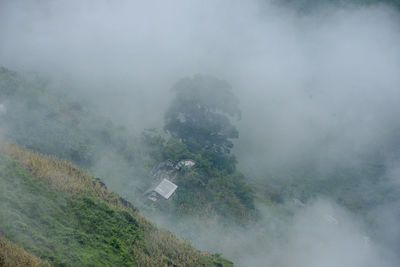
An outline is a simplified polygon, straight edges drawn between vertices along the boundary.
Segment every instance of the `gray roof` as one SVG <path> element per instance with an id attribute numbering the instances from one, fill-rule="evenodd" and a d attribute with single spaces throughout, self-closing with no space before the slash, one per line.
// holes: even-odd
<path id="1" fill-rule="evenodd" d="M 178 186 L 166 179 L 163 179 L 161 182 L 154 190 L 156 192 L 166 199 L 167 199 L 174 193 Z"/>

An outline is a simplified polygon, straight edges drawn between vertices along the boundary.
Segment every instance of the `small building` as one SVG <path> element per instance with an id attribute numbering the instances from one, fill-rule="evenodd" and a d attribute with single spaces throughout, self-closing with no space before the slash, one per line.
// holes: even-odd
<path id="1" fill-rule="evenodd" d="M 153 176 L 155 181 L 160 181 L 163 179 L 167 179 L 171 181 L 173 181 L 176 176 L 176 172 L 175 165 L 171 160 L 168 160 L 161 162 L 154 167 L 151 172 L 152 176 Z"/>
<path id="2" fill-rule="evenodd" d="M 154 190 L 156 192 L 166 199 L 170 199 L 168 198 L 174 193 L 178 186 L 166 179 L 163 179 L 161 182 Z"/>
<path id="3" fill-rule="evenodd" d="M 183 167 L 191 168 L 192 167 L 195 165 L 195 161 L 194 161 L 190 159 L 182 159 L 184 160 L 180 160 L 176 165 L 175 168 L 177 169 L 181 169 Z"/>
<path id="4" fill-rule="evenodd" d="M 168 160 L 159 163 L 155 166 L 154 166 L 151 172 L 151 173 L 155 174 L 160 171 L 171 171 L 173 170 L 175 165 L 173 161 L 168 159 Z"/>
<path id="5" fill-rule="evenodd" d="M 146 191 L 145 194 L 149 200 L 156 201 L 159 199 L 159 195 L 165 199 L 169 199 L 176 190 L 178 187 L 177 185 L 166 179 L 163 179 L 157 186 Z"/>
<path id="6" fill-rule="evenodd" d="M 153 186 L 149 189 L 143 194 L 150 200 L 156 202 L 162 197 L 165 199 L 169 199 L 174 193 L 178 187 L 178 186 L 172 182 L 175 181 L 179 174 L 182 168 L 190 168 L 195 165 L 195 161 L 188 159 L 184 159 L 175 164 L 172 160 L 167 160 L 159 163 L 152 169 L 151 174 L 154 180 Z"/>

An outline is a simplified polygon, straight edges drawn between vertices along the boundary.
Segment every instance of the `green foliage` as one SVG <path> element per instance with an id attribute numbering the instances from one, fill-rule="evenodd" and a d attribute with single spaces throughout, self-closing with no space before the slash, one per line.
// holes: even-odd
<path id="1" fill-rule="evenodd" d="M 0 67 L 0 95 L 6 103 L 7 112 L 0 118 L 5 130 L 4 137 L 20 145 L 39 152 L 60 157 L 86 168 L 92 167 L 98 158 L 100 149 L 118 153 L 130 161 L 132 157 L 130 152 L 132 144 L 128 141 L 131 137 L 126 130 L 120 127 L 116 127 L 109 121 L 95 115 L 86 110 L 84 103 L 71 101 L 65 95 L 57 94 L 48 89 L 48 85 L 38 78 L 32 79 Z"/>
<path id="2" fill-rule="evenodd" d="M 5 267 L 25 266 L 36 267 L 50 267 L 51 265 L 46 261 L 38 258 L 31 254 L 27 252 L 22 248 L 16 245 L 4 237 L 0 235 L 0 266 Z"/>
<path id="3" fill-rule="evenodd" d="M 159 162 L 169 159 L 176 162 L 182 159 L 195 159 L 198 180 L 185 176 L 178 182 L 181 199 L 177 201 L 173 199 L 172 207 L 166 203 L 158 204 L 159 209 L 170 211 L 174 214 L 196 213 L 201 214 L 206 210 L 214 214 L 244 222 L 243 214 L 250 214 L 255 211 L 250 201 L 251 191 L 242 178 L 237 178 L 235 172 L 236 158 L 224 148 L 232 147 L 229 138 L 238 135 L 229 133 L 228 129 L 233 129 L 227 116 L 239 116 L 240 112 L 237 106 L 237 100 L 231 92 L 227 83 L 211 77 L 198 76 L 180 81 L 177 86 L 177 105 L 171 105 L 177 108 L 194 99 L 202 107 L 189 112 L 202 112 L 202 120 L 196 122 L 215 125 L 209 129 L 217 132 L 221 142 L 214 138 L 207 145 L 194 149 L 178 138 L 165 138 L 153 130 L 145 131 L 140 138 L 133 138 L 126 129 L 114 126 L 112 122 L 94 115 L 84 103 L 71 101 L 68 97 L 54 93 L 49 85 L 37 79 L 31 79 L 3 68 L 0 72 L 0 93 L 6 97 L 7 112 L 0 117 L 5 129 L 4 137 L 8 140 L 35 151 L 70 161 L 103 177 L 105 183 L 143 210 L 148 206 L 143 202 L 142 193 L 151 186 L 153 179 L 149 171 Z M 241 187 L 249 189 L 248 197 L 239 191 Z M 205 134 L 213 134 L 205 126 Z M 223 182 L 213 184 L 210 180 L 219 180 Z M 227 204 L 218 204 L 219 199 Z M 199 179 L 203 185 L 198 186 Z M 197 115 L 193 113 L 193 121 Z M 204 135 L 201 140 L 208 139 Z M 226 123 L 220 124 L 220 119 Z M 219 196 L 226 193 L 226 197 Z"/>
<path id="4" fill-rule="evenodd" d="M 215 253 L 214 256 L 214 264 L 217 266 L 222 267 L 220 266 L 232 267 L 234 266 L 232 262 L 227 260 L 223 258 L 222 258 L 221 254 L 217 253 Z"/>
<path id="5" fill-rule="evenodd" d="M 209 216 L 217 214 L 225 220 L 232 220 L 240 223 L 244 223 L 254 216 L 253 191 L 248 185 L 244 183 L 244 179 L 239 175 L 226 175 L 226 173 L 219 173 L 213 177 L 207 177 L 207 179 L 202 175 L 195 171 L 189 171 L 179 178 L 177 183 L 180 187 L 179 195 L 178 193 L 174 200 L 181 213 L 194 215 L 199 214 L 204 214 Z"/>
<path id="6" fill-rule="evenodd" d="M 0 227 L 0 232 L 29 251 L 42 258 L 46 258 L 54 266 L 129 266 L 135 265 L 134 256 L 130 253 L 132 243 L 139 242 L 143 231 L 122 211 L 115 211 L 103 202 L 84 196 L 74 199 L 56 193 L 34 179 L 16 163 L 2 157 L 1 164 Z"/>
<path id="7" fill-rule="evenodd" d="M 90 194 L 89 187 L 87 193 L 73 194 L 58 190 L 36 178 L 19 164 L 0 153 L 0 235 L 4 236 L 30 253 L 47 260 L 54 266 L 161 266 L 174 264 L 178 266 L 233 266 L 230 262 L 213 255 L 205 256 L 185 242 L 180 242 L 171 233 L 157 228 L 129 209 L 118 209 L 111 205 L 101 198 Z M 43 167 L 47 167 L 42 160 Z"/>
<path id="8" fill-rule="evenodd" d="M 252 189 L 249 185 L 245 183 L 245 178 L 240 172 L 217 168 L 212 161 L 215 154 L 211 152 L 203 151 L 197 154 L 191 152 L 183 142 L 171 137 L 168 141 L 161 136 L 155 133 L 151 134 L 147 133 L 144 138 L 151 149 L 153 157 L 160 161 L 169 160 L 176 162 L 183 159 L 191 159 L 196 162 L 195 166 L 189 169 L 185 167 L 179 171 L 179 174 L 174 182 L 179 186 L 178 192 L 172 197 L 172 201 L 160 201 L 155 205 L 162 210 L 179 215 L 187 214 L 199 216 L 218 216 L 222 219 L 229 220 L 239 223 L 244 223 L 253 218 L 256 213 L 254 205 L 254 194 Z"/>
<path id="9" fill-rule="evenodd" d="M 179 193 L 173 198 L 174 206 L 164 204 L 163 209 L 174 209 L 176 214 L 193 214 L 216 215 L 242 223 L 252 217 L 255 212 L 253 201 L 254 197 L 252 189 L 245 183 L 243 175 L 235 171 L 236 159 L 230 152 L 233 146 L 231 139 L 238 138 L 238 131 L 231 123 L 229 117 L 240 117 L 240 111 L 238 107 L 238 101 L 231 91 L 230 85 L 226 82 L 210 76 L 197 75 L 192 78 L 186 78 L 179 81 L 173 88 L 176 96 L 165 116 L 165 129 L 173 136 L 167 141 L 163 140 L 161 136 L 147 136 L 149 145 L 157 147 L 153 151 L 159 151 L 153 157 L 158 159 L 178 161 L 187 158 L 195 160 L 196 164 L 192 170 L 182 170 L 176 181 L 179 187 Z"/>
<path id="10" fill-rule="evenodd" d="M 9 70 L 3 67 L 0 67 L 0 74 L 2 78 L 1 80 L 0 78 L 0 96 L 3 98 L 11 96 L 15 93 L 17 87 L 18 89 L 18 80 L 16 72 L 9 71 Z"/>
<path id="11" fill-rule="evenodd" d="M 228 83 L 210 76 L 197 75 L 192 78 L 181 79 L 172 89 L 176 92 L 176 97 L 165 115 L 165 129 L 174 137 L 180 140 L 185 144 L 191 152 L 197 153 L 203 149 L 211 151 L 215 153 L 229 153 L 234 144 L 229 139 L 238 138 L 238 131 L 231 123 L 227 116 L 236 116 L 240 117 L 240 111 L 238 107 L 238 101 L 231 91 Z"/>
<path id="12" fill-rule="evenodd" d="M 228 172 L 229 173 L 233 173 L 235 170 L 237 161 L 235 156 L 231 154 L 220 153 L 216 153 L 212 151 L 206 149 L 202 149 L 200 153 L 202 158 L 208 162 L 212 164 L 213 167 L 219 170 L 224 170 Z"/>
<path id="13" fill-rule="evenodd" d="M 256 186 L 259 196 L 263 199 L 275 203 L 281 203 L 285 200 L 290 200 L 296 198 L 304 202 L 307 202 L 322 196 L 326 197 L 335 201 L 340 205 L 345 207 L 351 211 L 362 216 L 387 204 L 399 201 L 399 192 L 392 184 L 387 176 L 392 166 L 386 166 L 387 162 L 386 160 L 378 158 L 374 152 L 372 157 L 365 157 L 362 159 L 349 161 L 337 160 L 332 159 L 323 163 L 316 158 L 309 161 L 306 161 L 287 167 L 268 179 L 264 178 L 264 182 Z M 266 172 L 264 175 L 269 176 Z"/>

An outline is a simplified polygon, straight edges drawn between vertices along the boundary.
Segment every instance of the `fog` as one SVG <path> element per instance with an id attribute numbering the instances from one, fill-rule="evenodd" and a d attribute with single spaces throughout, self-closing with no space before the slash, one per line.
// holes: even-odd
<path id="1" fill-rule="evenodd" d="M 126 126 L 136 134 L 147 128 L 162 128 L 164 114 L 173 97 L 170 88 L 178 79 L 198 73 L 210 74 L 229 82 L 240 101 L 242 117 L 237 124 L 240 136 L 235 145 L 238 167 L 250 181 L 267 187 L 271 181 L 302 178 L 295 166 L 312 163 L 320 176 L 314 179 L 325 179 L 335 166 L 351 166 L 362 168 L 362 163 L 377 159 L 387 167 L 384 175 L 388 186 L 398 190 L 400 183 L 398 139 L 400 104 L 400 32 L 398 12 L 391 7 L 382 5 L 333 7 L 328 5 L 306 13 L 299 12 L 289 6 L 267 1 L 56 1 L 38 0 L 34 1 L 0 1 L 0 65 L 23 72 L 37 72 L 49 78 L 54 87 L 93 106 L 98 113 Z M 158 216 L 153 217 L 157 222 L 189 240 L 203 250 L 218 251 L 241 266 L 397 266 L 399 261 L 395 252 L 399 247 L 399 203 L 395 202 L 374 208 L 366 215 L 355 214 L 326 196 L 317 196 L 301 207 L 293 207 L 288 198 L 276 209 L 258 203 L 261 220 L 247 228 L 225 226 L 211 220 L 203 223 L 207 226 L 195 233 L 190 226 L 195 218 L 183 218 L 178 222 Z M 366 218 L 374 220 L 372 231 Z"/>

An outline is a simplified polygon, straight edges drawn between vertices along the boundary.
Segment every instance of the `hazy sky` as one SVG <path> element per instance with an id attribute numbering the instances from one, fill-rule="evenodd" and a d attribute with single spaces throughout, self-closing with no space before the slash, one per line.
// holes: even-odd
<path id="1" fill-rule="evenodd" d="M 271 147 L 283 153 L 312 145 L 317 138 L 349 126 L 351 131 L 340 135 L 341 142 L 353 142 L 352 146 L 364 147 L 382 134 L 378 128 L 386 127 L 388 113 L 393 115 L 400 82 L 399 20 L 396 13 L 384 7 L 377 7 L 342 10 L 330 8 L 305 16 L 286 9 L 267 4 L 261 5 L 256 1 L 144 1 L 16 1 L 2 1 L 0 5 L 0 63 L 10 68 L 40 71 L 54 75 L 87 98 L 91 98 L 107 114 L 139 128 L 158 126 L 171 98 L 169 89 L 177 79 L 200 72 L 214 75 L 229 81 L 240 98 L 243 112 L 241 135 L 258 141 L 260 136 L 280 148 Z M 359 131 L 364 135 L 356 142 L 351 140 Z"/>

